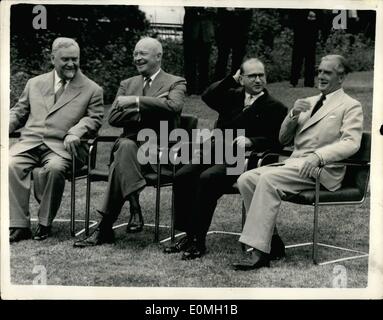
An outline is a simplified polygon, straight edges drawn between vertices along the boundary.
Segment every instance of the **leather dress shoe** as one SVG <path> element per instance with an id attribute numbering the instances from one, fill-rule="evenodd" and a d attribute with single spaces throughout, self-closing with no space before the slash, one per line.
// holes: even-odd
<path id="1" fill-rule="evenodd" d="M 128 224 L 126 228 L 126 232 L 129 233 L 135 233 L 140 232 L 143 230 L 144 222 L 141 210 L 141 208 L 137 208 L 135 211 L 131 210 L 131 213 L 130 218 Z"/>
<path id="2" fill-rule="evenodd" d="M 285 246 L 282 240 L 278 234 L 276 234 L 272 236 L 271 244 L 270 259 L 271 260 L 278 260 L 286 256 L 285 250 Z"/>
<path id="3" fill-rule="evenodd" d="M 47 239 L 51 234 L 51 226 L 44 226 L 40 224 L 39 224 L 35 233 L 33 237 L 34 241 L 35 240 L 41 241 Z"/>
<path id="4" fill-rule="evenodd" d="M 102 230 L 102 229 L 98 227 L 99 228 L 95 229 L 91 235 L 84 239 L 76 241 L 73 245 L 74 247 L 81 248 L 95 246 L 100 245 L 106 243 L 110 243 L 108 244 L 114 243 L 115 239 L 114 235 L 114 231 L 112 229 L 108 230 Z"/>
<path id="5" fill-rule="evenodd" d="M 165 247 L 163 251 L 167 254 L 178 253 L 182 251 L 184 251 L 192 245 L 193 241 L 190 237 L 186 236 L 184 237 L 183 237 L 175 243 L 170 245 L 170 246 Z"/>
<path id="6" fill-rule="evenodd" d="M 182 256 L 182 260 L 191 260 L 202 257 L 206 252 L 206 247 L 203 245 L 198 245 L 195 243 L 193 243 L 190 247 L 186 249 Z"/>
<path id="7" fill-rule="evenodd" d="M 245 271 L 254 269 L 258 269 L 264 267 L 270 267 L 270 262 L 269 255 L 264 253 L 257 253 L 254 251 L 252 251 L 249 257 L 244 258 L 244 259 L 239 262 L 235 263 L 233 263 L 233 266 L 235 270 L 241 270 Z"/>
<path id="8" fill-rule="evenodd" d="M 10 234 L 9 239 L 10 243 L 18 242 L 18 241 L 30 239 L 32 236 L 31 230 L 28 228 L 10 228 Z"/>

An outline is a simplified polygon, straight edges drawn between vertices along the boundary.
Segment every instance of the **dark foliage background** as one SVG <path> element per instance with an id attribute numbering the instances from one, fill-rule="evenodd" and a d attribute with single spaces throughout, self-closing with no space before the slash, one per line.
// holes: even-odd
<path id="1" fill-rule="evenodd" d="M 104 88 L 105 101 L 109 102 L 113 99 L 121 80 L 135 73 L 135 68 L 132 63 L 132 54 L 135 44 L 142 35 L 144 35 L 149 25 L 144 13 L 138 9 L 138 6 L 127 6 L 119 5 L 107 6 L 45 5 L 47 12 L 47 30 L 41 29 L 37 30 L 32 27 L 32 19 L 36 15 L 32 13 L 32 5 L 21 4 L 12 6 L 11 13 L 11 106 L 16 101 L 24 86 L 27 79 L 32 76 L 46 72 L 51 69 L 50 57 L 51 45 L 55 37 L 64 36 L 74 38 L 79 43 L 81 50 L 80 62 L 81 68 L 86 75 Z M 30 21 L 30 23 L 20 23 L 20 21 Z"/>
<path id="2" fill-rule="evenodd" d="M 85 74 L 103 87 L 105 103 L 111 103 L 117 91 L 120 81 L 135 74 L 136 70 L 132 63 L 132 51 L 137 40 L 144 35 L 151 35 L 150 26 L 143 13 L 137 6 L 109 5 L 102 6 L 86 5 L 44 5 L 47 10 L 47 29 L 36 30 L 32 26 L 32 19 L 36 15 L 32 13 L 33 5 L 19 4 L 11 7 L 11 108 L 23 89 L 28 78 L 51 70 L 50 56 L 51 44 L 56 37 L 63 36 L 75 38 L 79 43 L 81 50 L 81 68 Z M 289 18 L 290 10 L 270 9 L 254 9 L 247 51 L 249 56 L 257 56 L 267 64 L 268 82 L 288 80 L 290 75 L 293 34 Z M 345 55 L 354 71 L 372 70 L 374 61 L 375 15 L 372 11 L 358 11 L 360 18 L 357 28 L 352 30 L 331 30 L 334 15 L 331 10 L 324 10 L 324 18 L 321 25 L 317 47 L 317 62 L 325 53 L 339 53 Z M 183 76 L 183 52 L 182 39 L 161 39 L 164 49 L 163 68 L 168 72 Z M 217 55 L 217 48 L 213 45 L 210 67 L 211 76 L 214 72 L 214 67 Z"/>

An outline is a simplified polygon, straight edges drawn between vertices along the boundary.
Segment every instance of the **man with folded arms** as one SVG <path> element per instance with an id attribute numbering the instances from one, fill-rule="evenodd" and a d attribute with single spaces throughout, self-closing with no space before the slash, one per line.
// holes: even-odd
<path id="1" fill-rule="evenodd" d="M 113 126 L 124 128 L 123 134 L 117 141 L 113 149 L 113 160 L 110 167 L 108 185 L 102 207 L 99 212 L 103 217 L 94 232 L 87 238 L 74 243 L 74 247 L 83 247 L 94 246 L 114 242 L 114 233 L 112 229 L 113 223 L 117 220 L 123 205 L 127 199 L 130 203 L 130 218 L 126 232 L 131 233 L 142 231 L 144 223 L 139 202 L 139 194 L 147 184 L 143 175 L 156 169 L 154 165 L 142 165 L 137 158 L 142 142 L 136 140 L 139 130 L 148 128 L 153 129 L 158 135 L 160 130 L 160 121 L 167 121 L 169 131 L 179 126 L 181 113 L 184 102 L 186 87 L 185 79 L 164 72 L 161 68 L 161 63 L 163 51 L 161 43 L 156 39 L 147 37 L 142 39 L 136 44 L 133 54 L 134 63 L 140 74 L 122 81 L 109 116 L 109 123 Z M 156 147 L 156 141 L 148 142 Z M 157 149 L 149 147 L 149 151 Z"/>
<path id="2" fill-rule="evenodd" d="M 53 42 L 51 58 L 54 70 L 48 73 L 40 75 L 29 80 L 17 103 L 10 111 L 9 133 L 21 128 L 21 139 L 10 148 L 9 171 L 10 229 L 10 243 L 31 238 L 29 204 L 32 170 L 36 167 L 43 166 L 33 178 L 36 197 L 40 204 L 38 212 L 38 226 L 33 238 L 37 240 L 43 240 L 49 237 L 52 223 L 60 206 L 65 183 L 65 174 L 70 167 L 73 154 L 80 163 L 84 163 L 86 152 L 80 142 L 80 137 L 96 134 L 101 125 L 104 112 L 102 88 L 83 74 L 79 68 L 80 50 L 77 42 L 69 38 L 58 38 Z"/>
<path id="3" fill-rule="evenodd" d="M 301 191 L 315 188 L 314 174 L 319 167 L 335 161 L 341 161 L 356 153 L 360 147 L 363 130 L 363 114 L 361 104 L 343 91 L 342 84 L 349 69 L 344 57 L 339 55 L 328 55 L 322 58 L 318 71 L 318 89 L 322 91 L 320 95 L 297 100 L 283 122 L 279 136 L 280 142 L 284 145 L 294 144 L 294 150 L 290 158 L 281 163 L 262 167 L 246 172 L 239 177 L 238 184 L 247 212 L 247 219 L 239 241 L 253 248 L 251 255 L 233 265 L 236 270 L 248 270 L 269 267 L 270 255 L 270 243 L 282 199 Z M 321 178 L 321 186 L 330 191 L 335 191 L 340 187 L 345 174 L 345 166 L 325 166 Z"/>

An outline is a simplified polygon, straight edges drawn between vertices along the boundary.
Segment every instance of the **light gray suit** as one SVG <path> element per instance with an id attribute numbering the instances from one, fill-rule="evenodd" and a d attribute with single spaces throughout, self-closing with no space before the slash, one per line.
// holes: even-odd
<path id="1" fill-rule="evenodd" d="M 320 96 L 307 98 L 313 108 L 292 118 L 288 115 L 282 124 L 280 132 L 280 142 L 285 145 L 294 143 L 294 150 L 291 156 L 284 162 L 254 169 L 244 173 L 238 180 L 238 184 L 247 212 L 247 219 L 239 241 L 266 253 L 270 253 L 270 243 L 282 199 L 308 189 L 313 189 L 315 184 L 313 178 L 303 178 L 299 176 L 299 170 L 308 155 L 314 152 L 320 157 L 322 165 L 335 161 L 346 159 L 358 151 L 363 131 L 363 113 L 360 103 L 344 93 L 343 89 L 339 89 L 325 101 L 322 107 L 311 117 L 312 110 Z M 346 170 L 343 166 L 332 166 L 325 168 L 321 178 L 321 184 L 330 191 L 334 191 L 340 187 Z"/>
<path id="2" fill-rule="evenodd" d="M 10 111 L 9 133 L 22 127 L 20 140 L 10 148 L 9 172 L 10 220 L 10 227 L 24 228 L 30 226 L 29 211 L 29 200 L 31 185 L 31 172 L 34 167 L 42 166 L 39 177 L 35 177 L 39 186 L 42 190 L 40 206 L 38 214 L 40 224 L 49 226 L 53 220 L 60 205 L 65 179 L 64 175 L 70 166 L 71 156 L 65 148 L 63 142 L 66 135 L 71 134 L 81 138 L 85 135 L 91 135 L 96 134 L 101 125 L 104 112 L 103 103 L 103 90 L 96 83 L 89 79 L 78 70 L 74 78 L 69 83 L 58 101 L 54 102 L 54 71 L 40 75 L 29 80 L 17 103 Z"/>

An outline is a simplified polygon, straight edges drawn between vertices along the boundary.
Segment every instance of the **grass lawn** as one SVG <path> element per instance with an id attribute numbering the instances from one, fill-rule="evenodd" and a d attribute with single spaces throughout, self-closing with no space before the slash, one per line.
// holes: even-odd
<path id="1" fill-rule="evenodd" d="M 334 279 L 334 265 L 314 266 L 311 260 L 311 251 L 309 247 L 288 249 L 286 259 L 272 263 L 271 267 L 252 272 L 235 272 L 229 266 L 241 256 L 241 249 L 237 236 L 218 234 L 210 234 L 207 241 L 208 253 L 203 258 L 192 261 L 181 261 L 179 254 L 165 256 L 162 252 L 162 245 L 153 243 L 154 229 L 148 226 L 141 233 L 133 235 L 124 233 L 128 217 L 128 204 L 124 207 L 117 223 L 115 244 L 83 249 L 73 248 L 74 239 L 70 237 L 69 230 L 70 200 L 70 187 L 67 183 L 62 204 L 53 227 L 54 236 L 43 242 L 24 241 L 11 246 L 11 280 L 13 284 L 31 284 L 36 276 L 33 272 L 34 266 L 43 265 L 47 271 L 47 284 L 67 286 L 166 287 L 213 287 L 218 288 L 245 287 L 332 288 Z M 320 241 L 340 246 L 351 247 L 363 251 L 369 251 L 369 197 L 362 206 L 326 207 L 320 210 Z M 278 221 L 279 231 L 286 244 L 311 241 L 313 208 L 284 203 Z M 234 232 L 241 232 L 241 200 L 239 195 L 225 195 L 220 200 L 213 219 L 211 230 L 222 230 Z M 363 103 L 365 119 L 365 130 L 371 130 L 372 96 L 372 72 L 352 73 L 345 84 L 345 91 Z M 347 272 L 347 287 L 354 288 L 367 287 L 368 259 L 360 259 L 338 263 L 345 267 Z M 312 88 L 289 88 L 287 82 L 269 84 L 269 89 L 272 95 L 291 107 L 295 99 L 317 94 L 317 90 Z M 199 116 L 199 127 L 211 128 L 217 114 L 206 107 L 199 96 L 189 96 L 183 111 Z M 155 194 L 154 188 L 148 187 L 141 193 L 141 204 L 146 224 L 154 223 Z M 106 183 L 92 183 L 91 219 L 95 221 L 99 219 L 95 211 L 101 204 Z M 163 188 L 161 196 L 161 224 L 168 225 L 170 216 L 170 188 Z M 77 182 L 77 205 L 78 219 L 82 219 L 85 211 L 85 179 Z M 339 258 L 343 254 L 336 250 L 320 249 L 320 259 Z M 106 164 L 110 146 L 100 148 L 100 166 Z M 105 125 L 100 134 L 118 134 L 119 130 Z M 168 237 L 169 229 L 161 228 L 161 238 Z M 32 200 L 32 217 L 36 216 L 37 204 Z M 83 227 L 82 222 L 77 222 L 77 231 Z M 37 222 L 33 222 L 34 229 Z"/>

